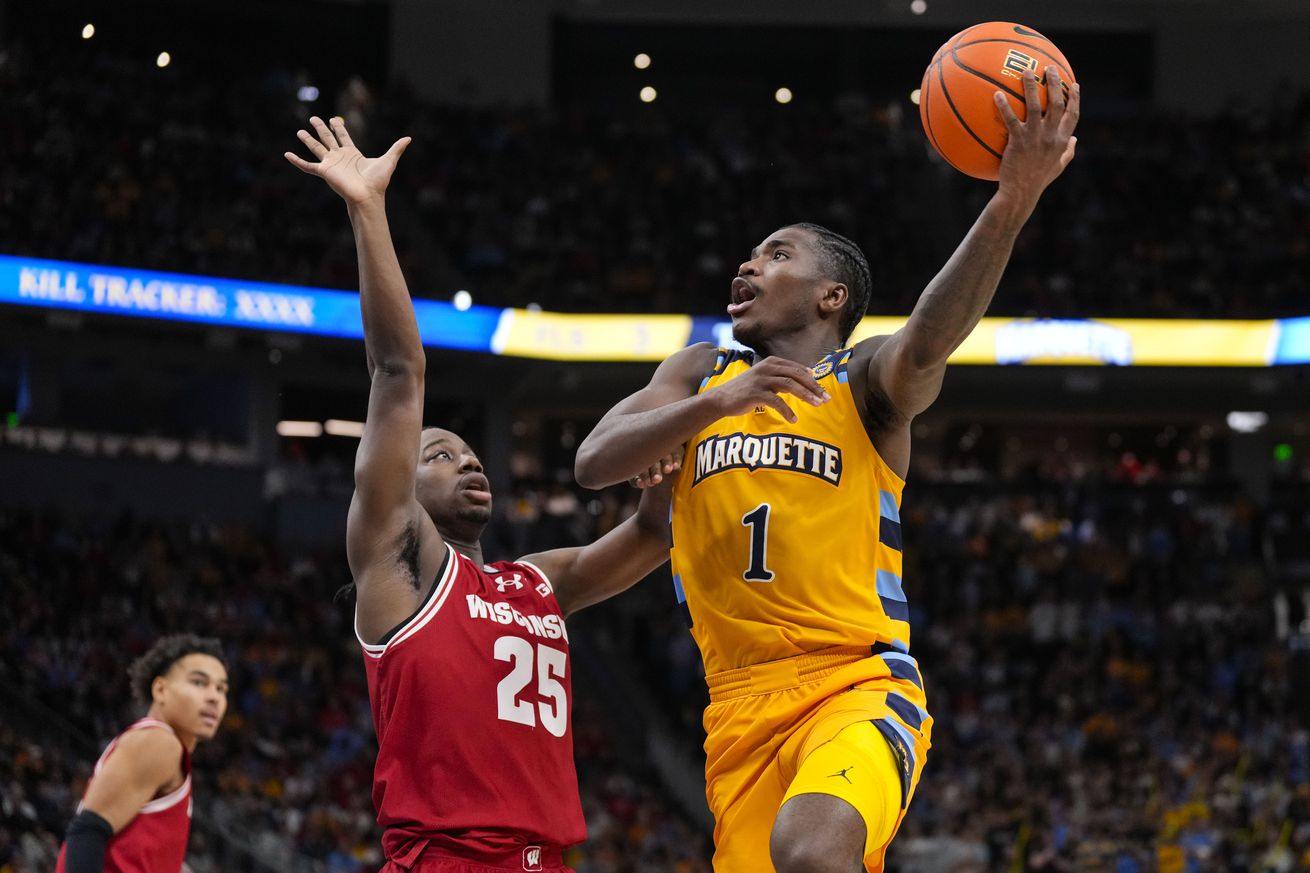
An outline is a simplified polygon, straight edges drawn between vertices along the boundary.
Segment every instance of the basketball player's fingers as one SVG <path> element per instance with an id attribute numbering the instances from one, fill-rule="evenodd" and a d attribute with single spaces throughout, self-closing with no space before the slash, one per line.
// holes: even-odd
<path id="1" fill-rule="evenodd" d="M 1001 119 L 1011 137 L 1017 136 L 1021 133 L 1023 125 L 1017 116 L 1004 92 L 997 90 L 994 94 L 994 101 Z"/>
<path id="2" fill-rule="evenodd" d="M 316 116 L 312 116 L 310 121 L 323 145 L 329 150 L 338 148 L 339 144 L 335 137 L 322 120 L 322 119 Z"/>
<path id="3" fill-rule="evenodd" d="M 789 423 L 794 423 L 798 420 L 796 415 L 782 398 L 782 397 L 776 394 L 766 392 L 762 400 L 762 404 L 773 408 L 779 412 Z"/>
<path id="4" fill-rule="evenodd" d="M 1076 151 L 1077 141 L 1077 137 L 1070 137 L 1068 144 L 1060 160 L 1060 166 L 1062 170 L 1065 167 L 1071 162 L 1075 155 Z"/>
<path id="5" fill-rule="evenodd" d="M 1077 82 L 1070 87 L 1070 96 L 1063 116 L 1060 121 L 1059 130 L 1061 134 L 1071 135 L 1079 120 L 1081 104 L 1080 95 L 1080 86 Z"/>
<path id="6" fill-rule="evenodd" d="M 295 167 L 308 174 L 317 175 L 316 169 L 316 165 L 308 162 L 291 152 L 285 152 L 284 157 Z"/>
<path id="7" fill-rule="evenodd" d="M 321 159 L 326 155 L 328 150 L 324 147 L 322 143 L 307 131 L 302 129 L 297 131 L 297 136 L 306 146 L 315 157 Z"/>
<path id="8" fill-rule="evenodd" d="M 1023 74 L 1023 83 L 1027 113 L 1027 120 L 1031 121 L 1041 118 L 1042 112 L 1036 77 L 1032 70 L 1025 70 Z"/>
<path id="9" fill-rule="evenodd" d="M 344 120 L 341 116 L 334 116 L 330 121 L 330 128 L 340 144 L 344 147 L 353 147 L 354 145 L 345 125 Z"/>
<path id="10" fill-rule="evenodd" d="M 1061 78 L 1057 67 L 1051 65 L 1047 67 L 1045 80 L 1047 95 L 1047 118 L 1058 122 L 1066 109 L 1066 101 Z"/>
<path id="11" fill-rule="evenodd" d="M 394 163 L 406 150 L 412 141 L 412 137 L 406 136 L 397 140 L 388 150 L 384 155 Z"/>
<path id="12" fill-rule="evenodd" d="M 826 393 L 815 381 L 807 370 L 803 375 L 789 374 L 777 387 L 778 393 L 785 391 L 796 396 L 814 406 L 821 406 L 829 397 Z"/>

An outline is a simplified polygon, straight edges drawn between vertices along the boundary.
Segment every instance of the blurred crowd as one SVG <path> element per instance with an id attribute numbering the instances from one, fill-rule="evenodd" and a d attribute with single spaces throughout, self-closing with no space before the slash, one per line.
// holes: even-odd
<path id="1" fill-rule="evenodd" d="M 0 171 L 0 235 L 7 253 L 340 288 L 356 286 L 355 254 L 343 208 L 323 184 L 299 174 L 281 158 L 310 114 L 346 116 L 363 148 L 376 153 L 402 133 L 414 136 L 388 197 L 403 264 L 416 295 L 444 298 L 467 288 L 478 303 L 579 311 L 722 313 L 737 264 L 775 226 L 799 220 L 818 221 L 860 242 L 871 259 L 875 283 L 872 314 L 904 314 L 954 247 L 992 189 L 946 169 L 925 144 L 914 107 L 873 105 L 852 94 L 832 105 L 793 105 L 766 112 L 652 106 L 637 115 L 615 116 L 584 108 L 475 110 L 423 104 L 406 91 L 358 82 L 308 103 L 296 99 L 304 74 L 242 66 L 216 74 L 207 64 L 177 65 L 162 72 L 97 42 L 61 47 L 10 45 L 0 63 L 0 137 L 7 158 Z M 1304 315 L 1310 268 L 1310 99 L 1275 92 L 1272 101 L 1201 121 L 1145 109 L 1101 118 L 1089 91 L 1076 161 L 1048 194 L 1019 242 L 993 311 L 998 315 L 1187 317 Z"/>
<path id="2" fill-rule="evenodd" d="M 15 703 L 0 729 L 0 871 L 30 873 L 52 869 L 53 856 L 102 745 L 141 713 L 130 702 L 125 667 L 161 634 L 187 629 L 218 637 L 224 642 L 232 686 L 229 711 L 217 738 L 196 753 L 196 832 L 190 865 L 199 872 L 235 868 L 223 863 L 224 833 L 240 833 L 240 844 L 285 872 L 358 873 L 379 868 L 381 861 L 371 797 L 372 763 L 376 750 L 360 653 L 349 626 L 353 603 L 332 596 L 348 579 L 343 556 L 286 555 L 250 531 L 193 525 L 156 526 L 122 518 L 112 524 L 81 523 L 55 515 L 0 515 L 0 629 L 0 693 Z M 708 873 L 706 837 L 665 801 L 652 774 L 617 749 L 601 704 L 585 698 L 577 705 L 576 746 L 591 840 L 568 855 L 578 873 L 613 873 L 632 869 Z M 254 869 L 248 858 L 236 867 Z"/>

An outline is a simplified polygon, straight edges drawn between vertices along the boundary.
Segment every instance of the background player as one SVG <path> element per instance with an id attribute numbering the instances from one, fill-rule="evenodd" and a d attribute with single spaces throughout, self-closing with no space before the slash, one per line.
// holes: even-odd
<path id="1" fill-rule="evenodd" d="M 456 433 L 421 426 L 426 360 L 410 298 L 391 240 L 384 208 L 384 192 L 409 139 L 403 137 L 378 159 L 363 158 L 339 118 L 329 127 L 313 117 L 317 138 L 302 129 L 298 135 L 318 160 L 315 164 L 286 153 L 293 165 L 325 180 L 347 203 L 357 243 L 366 353 L 372 382 L 365 430 L 358 450 L 347 532 L 348 556 L 358 596 L 355 630 L 364 650 L 379 750 L 373 791 L 389 869 L 466 869 L 466 863 L 520 870 L 561 869 L 561 849 L 585 839 L 570 727 L 571 674 L 564 616 L 634 584 L 667 560 L 668 489 L 644 493 L 638 513 L 590 546 L 543 552 L 512 562 L 484 564 L 479 538 L 491 515 L 492 495 L 476 454 Z M 677 468 L 671 459 L 659 467 L 663 474 Z"/>
<path id="2" fill-rule="evenodd" d="M 227 709 L 228 680 L 219 642 L 186 633 L 162 638 L 132 664 L 129 671 L 134 698 L 149 706 L 148 713 L 112 741 L 100 756 L 58 858 L 58 873 L 175 873 L 183 868 L 191 822 L 191 757 L 199 740 L 213 738 Z"/>
<path id="3" fill-rule="evenodd" d="M 959 248 L 924 292 L 903 329 L 841 350 L 866 310 L 871 286 L 869 267 L 858 246 L 824 228 L 803 224 L 782 228 L 758 247 L 733 281 L 730 312 L 736 338 L 755 353 L 728 352 L 702 343 L 664 361 L 648 386 L 612 409 L 578 450 L 578 482 L 595 488 L 634 477 L 640 482 L 657 481 L 642 470 L 670 445 L 687 441 L 687 469 L 674 489 L 673 577 L 705 662 L 711 703 L 706 712 L 707 796 L 715 821 L 717 871 L 797 871 L 882 869 L 884 853 L 912 796 L 931 738 L 921 676 L 909 654 L 909 613 L 901 583 L 900 500 L 909 463 L 911 423 L 938 395 L 948 357 L 971 332 L 989 305 L 1018 234 L 1043 192 L 1073 158 L 1080 97 L 1076 84 L 1065 106 L 1056 71 L 1049 67 L 1051 106 L 1043 117 L 1033 74 L 1024 75 L 1028 121 L 1021 123 L 997 93 L 997 107 L 1010 131 L 997 190 Z M 809 404 L 791 408 L 786 393 Z"/>

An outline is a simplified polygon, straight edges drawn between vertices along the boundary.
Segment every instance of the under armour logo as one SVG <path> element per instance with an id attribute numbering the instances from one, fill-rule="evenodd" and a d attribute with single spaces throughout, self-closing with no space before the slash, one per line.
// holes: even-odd
<path id="1" fill-rule="evenodd" d="M 541 847 L 537 846 L 530 846 L 523 849 L 523 869 L 526 871 L 541 871 Z"/>
<path id="2" fill-rule="evenodd" d="M 845 779 L 849 784 L 853 784 L 849 777 L 845 774 L 856 768 L 854 766 L 850 766 L 839 771 L 838 773 L 830 774 L 828 778 L 835 778 L 840 777 Z"/>
<path id="3" fill-rule="evenodd" d="M 497 576 L 494 581 L 497 588 L 500 593 L 505 593 L 511 586 L 516 590 L 523 589 L 522 574 L 514 573 L 511 579 L 503 576 Z"/>

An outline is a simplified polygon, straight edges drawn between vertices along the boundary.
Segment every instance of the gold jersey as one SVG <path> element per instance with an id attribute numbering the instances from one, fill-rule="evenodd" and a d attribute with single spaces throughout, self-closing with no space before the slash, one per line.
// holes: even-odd
<path id="1" fill-rule="evenodd" d="M 909 611 L 902 587 L 902 546 L 899 509 L 904 483 L 884 462 L 870 441 L 851 392 L 846 370 L 851 352 L 845 349 L 821 360 L 812 373 L 832 398 L 817 408 L 790 395 L 783 396 L 799 420 L 793 424 L 769 406 L 717 420 L 690 440 L 673 496 L 671 561 L 677 598 L 684 604 L 708 675 L 832 647 L 868 645 L 886 657 L 894 673 L 911 671 Z M 720 349 L 715 369 L 699 386 L 702 392 L 744 374 L 754 359 L 750 353 Z"/>

